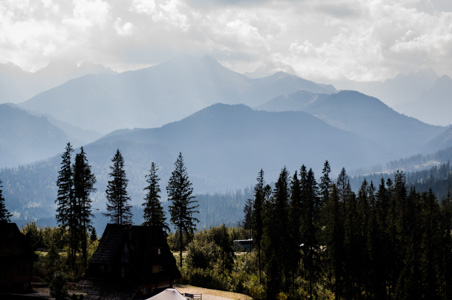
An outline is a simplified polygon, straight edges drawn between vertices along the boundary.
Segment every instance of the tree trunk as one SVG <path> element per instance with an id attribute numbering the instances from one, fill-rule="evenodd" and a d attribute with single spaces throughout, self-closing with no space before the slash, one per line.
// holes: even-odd
<path id="1" fill-rule="evenodd" d="M 179 236 L 179 240 L 180 256 L 180 266 L 182 269 L 182 264 L 183 264 L 182 260 L 183 254 L 183 244 L 182 246 L 183 242 L 182 229 L 181 227 L 179 230 L 180 235 Z"/>

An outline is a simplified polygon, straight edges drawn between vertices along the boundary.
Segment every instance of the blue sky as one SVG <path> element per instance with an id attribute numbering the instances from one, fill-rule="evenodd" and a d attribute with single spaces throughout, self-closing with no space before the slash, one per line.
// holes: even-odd
<path id="1" fill-rule="evenodd" d="M 1 0 L 0 8 L 0 63 L 13 63 L 28 71 L 35 71 L 56 60 L 63 60 L 78 63 L 89 61 L 103 64 L 119 71 L 135 69 L 156 64 L 179 55 L 210 55 L 226 66 L 242 73 L 255 71 L 264 74 L 282 70 L 313 80 L 323 81 L 334 80 L 382 80 L 404 73 L 430 68 L 440 75 L 445 74 L 452 76 L 452 3 L 446 0 L 404 0 L 400 1 L 370 0 L 259 0 L 228 1 L 224 0 L 139 0 L 127 1 L 79 0 L 75 1 L 59 0 Z"/>

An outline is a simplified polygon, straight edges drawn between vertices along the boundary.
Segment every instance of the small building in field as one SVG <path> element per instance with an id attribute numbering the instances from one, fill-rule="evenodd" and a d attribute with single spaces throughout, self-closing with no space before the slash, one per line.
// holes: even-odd
<path id="1" fill-rule="evenodd" d="M 86 299 L 145 299 L 167 288 L 172 287 L 173 281 L 182 277 L 176 265 L 176 261 L 167 243 L 166 237 L 161 228 L 146 226 L 139 226 L 108 224 L 103 234 L 97 249 L 90 261 L 85 278 L 78 285 L 88 293 Z"/>
<path id="2" fill-rule="evenodd" d="M 34 255 L 29 238 L 21 233 L 15 223 L 9 223 L 5 221 L 0 221 L 0 292 L 25 292 L 30 290 L 33 276 L 33 261 Z"/>
<path id="3" fill-rule="evenodd" d="M 234 251 L 241 252 L 249 252 L 252 250 L 253 246 L 253 239 L 246 239 L 244 240 L 233 240 L 233 247 Z"/>

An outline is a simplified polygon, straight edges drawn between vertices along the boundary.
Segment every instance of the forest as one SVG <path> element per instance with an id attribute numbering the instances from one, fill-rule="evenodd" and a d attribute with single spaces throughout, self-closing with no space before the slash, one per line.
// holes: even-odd
<path id="1" fill-rule="evenodd" d="M 440 202 L 431 189 L 425 192 L 417 192 L 416 187 L 407 185 L 405 175 L 401 172 L 395 173 L 393 179 L 381 180 L 375 184 L 364 179 L 357 193 L 353 192 L 349 179 L 344 168 L 334 183 L 329 176 L 331 166 L 326 162 L 318 184 L 312 171 L 304 166 L 291 176 L 286 168 L 282 169 L 273 189 L 264 182 L 263 170 L 258 174 L 254 200 L 245 207 L 247 227 L 251 228 L 257 260 L 257 273 L 266 299 L 450 299 L 452 295 L 451 268 L 452 259 L 451 218 L 452 208 L 449 196 Z"/>
<path id="2" fill-rule="evenodd" d="M 451 178 L 449 163 L 428 170 L 406 174 L 398 172 L 384 176 L 372 175 L 367 178 L 349 177 L 343 168 L 336 180 L 330 177 L 331 169 L 327 160 L 318 181 L 312 170 L 303 165 L 292 174 L 284 167 L 271 185 L 266 182 L 263 169 L 259 171 L 254 189 L 225 195 L 206 195 L 198 202 L 190 185 L 186 186 L 185 199 L 170 198 L 168 204 L 170 212 L 178 206 L 189 205 L 190 224 L 180 224 L 171 215 L 167 218 L 160 197 L 158 167 L 153 163 L 147 178 L 146 197 L 143 204 L 144 220 L 143 225 L 159 226 L 168 232 L 168 242 L 172 250 L 179 253 L 179 266 L 183 277 L 180 282 L 201 286 L 244 293 L 258 299 L 452 299 L 452 203 L 449 195 Z M 59 219 L 59 226 L 40 228 L 31 222 L 22 228 L 22 232 L 31 238 L 36 253 L 35 274 L 50 282 L 52 289 L 59 282 L 76 282 L 82 278 L 90 258 L 98 244 L 96 231 L 91 225 L 90 212 L 85 212 L 83 222 L 71 230 L 69 220 Z M 196 223 L 209 212 L 198 210 L 199 205 L 214 201 L 218 198 L 232 197 L 237 204 L 244 195 L 250 196 L 244 204 L 242 221 L 232 226 L 221 225 L 199 230 Z M 73 197 L 71 193 L 65 193 L 64 175 L 69 185 L 80 188 L 77 178 L 88 178 L 88 184 L 74 195 L 89 202 L 89 196 L 95 182 L 94 175 L 77 177 L 77 171 L 88 175 L 90 167 L 80 150 L 73 166 L 64 154 L 57 184 L 59 192 L 57 202 Z M 115 179 L 122 178 L 124 205 L 128 202 L 125 173 L 121 173 L 120 154 L 119 149 L 112 161 L 109 185 L 115 185 Z M 246 252 L 234 247 L 233 240 L 253 238 L 253 250 Z M 108 195 L 110 223 L 120 219 L 115 212 L 115 195 Z M 186 182 L 190 183 L 180 154 L 173 173 L 183 174 Z M 171 189 L 180 189 L 173 176 L 173 185 L 166 187 L 171 198 Z M 167 219 L 175 226 L 170 233 Z M 125 224 L 132 220 L 125 214 Z M 11 217 L 3 205 L 2 212 Z M 74 150 L 67 148 L 67 156 Z M 359 189 L 352 188 L 359 181 Z"/>

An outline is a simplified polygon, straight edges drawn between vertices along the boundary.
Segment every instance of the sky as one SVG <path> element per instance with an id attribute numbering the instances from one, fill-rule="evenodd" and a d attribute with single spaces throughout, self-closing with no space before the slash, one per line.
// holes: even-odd
<path id="1" fill-rule="evenodd" d="M 129 1 L 85 0 L 0 0 L 0 63 L 13 63 L 28 71 L 35 71 L 47 65 L 50 61 L 91 62 L 99 63 L 118 71 L 130 70 L 157 64 L 180 55 L 211 56 L 227 67 L 241 73 L 252 72 L 265 75 L 275 71 L 285 71 L 312 80 L 332 80 L 381 81 L 399 74 L 430 68 L 440 75 L 445 74 L 452 76 L 452 1 L 448 0 L 200 0 L 133 0 Z"/>

